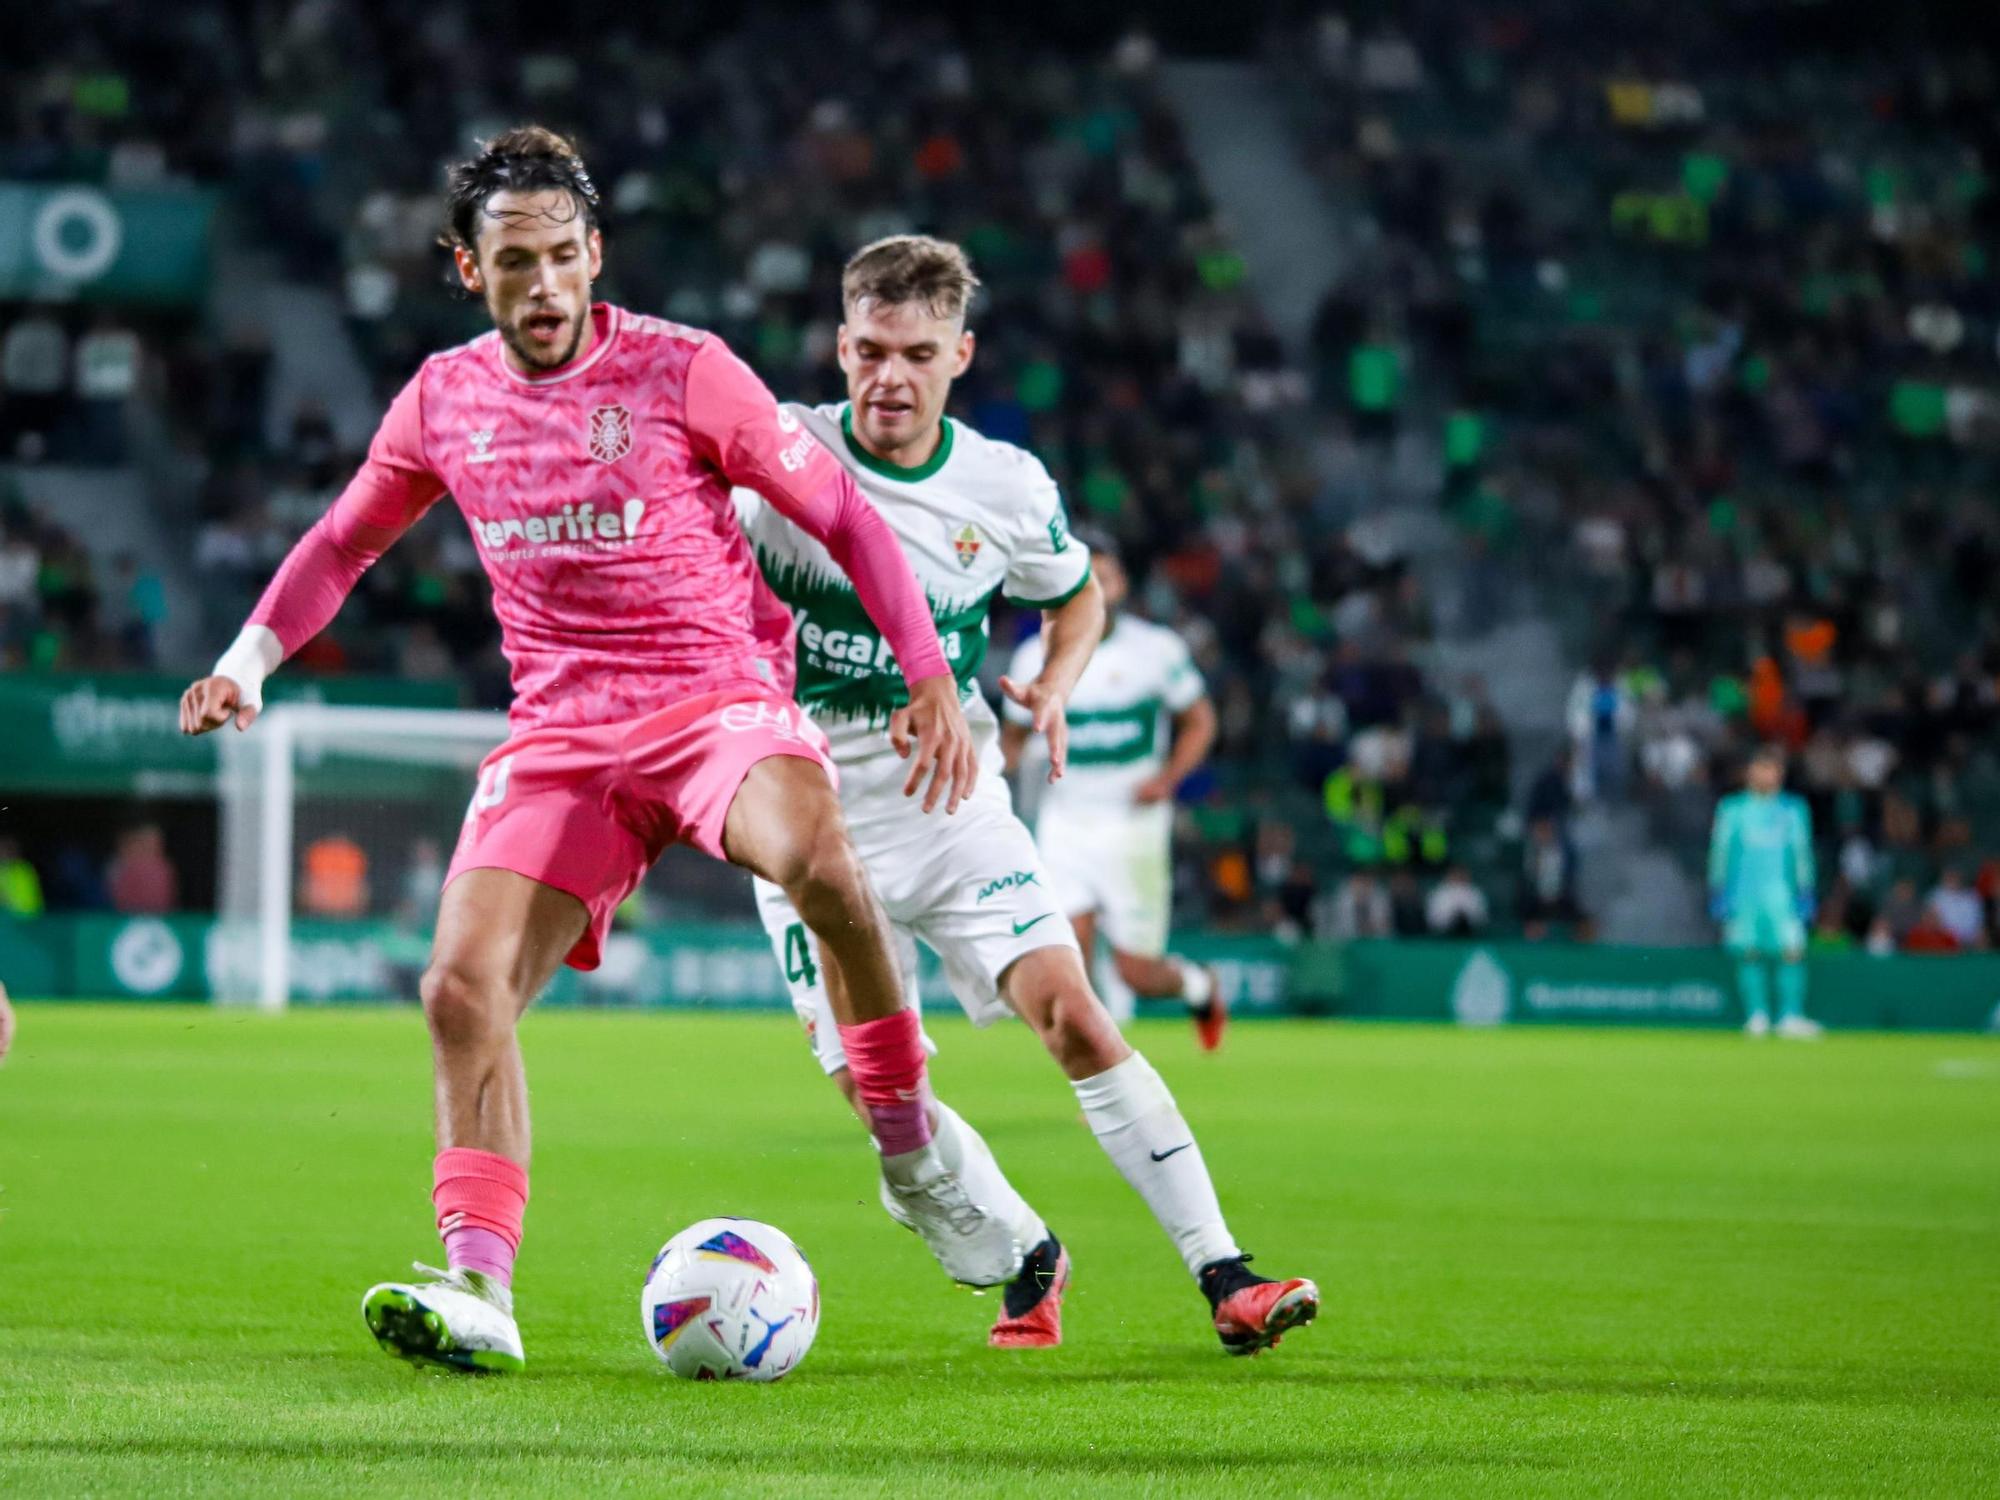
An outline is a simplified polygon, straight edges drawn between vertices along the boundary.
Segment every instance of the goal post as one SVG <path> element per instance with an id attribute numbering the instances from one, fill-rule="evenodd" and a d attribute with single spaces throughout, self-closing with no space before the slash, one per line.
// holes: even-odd
<path id="1" fill-rule="evenodd" d="M 211 955 L 211 975 L 217 1001 L 282 1010 L 297 992 L 295 925 L 300 915 L 359 919 L 398 909 L 382 870 L 410 875 L 414 849 L 448 861 L 483 759 L 506 738 L 508 720 L 502 712 L 364 707 L 292 702 L 270 706 L 245 733 L 224 730 L 219 765 L 218 952 Z M 315 844 L 332 855 L 336 880 L 323 880 L 301 889 L 301 864 Z"/>

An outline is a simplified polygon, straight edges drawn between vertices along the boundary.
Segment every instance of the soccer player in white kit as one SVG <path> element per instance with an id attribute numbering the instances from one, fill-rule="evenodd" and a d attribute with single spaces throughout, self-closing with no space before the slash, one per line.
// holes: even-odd
<path id="1" fill-rule="evenodd" d="M 1204 681 L 1185 643 L 1171 630 L 1125 612 L 1128 578 L 1112 541 L 1105 536 L 1080 531 L 1074 540 L 1089 546 L 1106 605 L 1105 635 L 1068 699 L 1068 772 L 1042 790 L 1035 826 L 1037 846 L 1054 894 L 1088 959 L 1100 930 L 1110 947 L 1116 984 L 1107 985 L 1107 1000 L 1120 1020 L 1131 1019 L 1134 993 L 1150 998 L 1178 997 L 1185 1002 L 1205 1051 L 1220 1046 L 1228 1004 L 1213 972 L 1167 951 L 1172 887 L 1171 845 L 1174 795 L 1183 781 L 1204 761 L 1215 739 L 1216 718 Z M 1009 772 L 1027 758 L 1032 721 L 1010 702 L 1002 740 Z M 1043 668 L 1047 643 L 1033 635 L 1018 647 L 1008 670 L 1014 680 L 1032 680 Z"/>
<path id="2" fill-rule="evenodd" d="M 950 387 L 974 353 L 964 320 L 976 279 L 959 247 L 922 236 L 898 236 L 864 247 L 845 267 L 838 349 L 851 400 L 833 406 L 783 409 L 841 461 L 897 537 L 928 596 L 986 774 L 951 819 L 913 809 L 900 794 L 911 746 L 896 660 L 824 548 L 751 491 L 738 490 L 739 514 L 766 580 L 795 616 L 797 695 L 828 737 L 850 834 L 890 921 L 909 999 L 916 1001 L 916 939 L 938 952 L 952 992 L 977 1025 L 1013 1010 L 1034 1029 L 1070 1080 L 1097 1140 L 1153 1211 L 1209 1301 L 1215 1329 L 1230 1353 L 1256 1353 L 1317 1312 L 1318 1290 L 1307 1279 L 1269 1280 L 1252 1274 L 1223 1217 L 1200 1150 L 1159 1074 L 1126 1043 L 1091 988 L 1076 943 L 998 771 L 999 724 L 974 682 L 987 647 L 987 609 L 994 593 L 1043 611 L 1048 658 L 1029 679 L 1002 679 L 1007 698 L 1048 742 L 1054 780 L 1065 774 L 1065 701 L 1102 633 L 1104 616 L 1087 549 L 1070 539 L 1058 489 L 1039 460 L 943 416 Z M 974 1202 L 1013 1226 L 1020 1257 L 991 1280 L 1007 1289 L 990 1341 L 1001 1348 L 1060 1343 L 1060 1302 L 1070 1269 L 1067 1252 L 1006 1178 L 978 1133 L 941 1101 L 935 1104 L 935 1139 Z M 865 1120 L 828 997 L 841 980 L 781 888 L 757 881 L 758 909 L 820 1063 Z"/>

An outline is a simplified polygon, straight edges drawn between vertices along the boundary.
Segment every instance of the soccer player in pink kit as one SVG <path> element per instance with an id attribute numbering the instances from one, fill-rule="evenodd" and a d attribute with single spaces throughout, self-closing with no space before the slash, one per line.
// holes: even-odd
<path id="1" fill-rule="evenodd" d="M 906 790 L 954 811 L 976 776 L 970 736 L 926 600 L 896 540 L 841 467 L 715 336 L 589 300 L 602 257 L 594 188 L 575 152 L 555 134 L 532 126 L 502 135 L 450 174 L 448 239 L 463 286 L 484 298 L 496 331 L 429 359 L 394 401 L 357 476 L 281 566 L 235 645 L 181 700 L 182 730 L 197 734 L 257 716 L 264 677 L 326 626 L 363 571 L 447 491 L 463 513 L 490 581 L 515 690 L 508 741 L 484 763 L 443 893 L 422 999 L 434 1051 L 437 1139 L 433 1201 L 449 1269 L 369 1291 L 363 1315 L 383 1348 L 413 1360 L 461 1369 L 519 1369 L 524 1362 L 510 1288 L 528 1193 L 529 1116 L 516 1021 L 562 963 L 592 969 L 613 913 L 666 845 L 684 841 L 783 886 L 845 978 L 837 1020 L 897 1197 L 959 1255 L 962 1280 L 978 1281 L 1016 1254 L 1008 1229 L 967 1197 L 931 1142 L 925 1060 L 914 1013 L 905 1009 L 887 927 L 845 830 L 823 736 L 791 701 L 791 617 L 763 583 L 731 508 L 731 485 L 755 486 L 838 556 L 909 681 L 918 742 Z"/>

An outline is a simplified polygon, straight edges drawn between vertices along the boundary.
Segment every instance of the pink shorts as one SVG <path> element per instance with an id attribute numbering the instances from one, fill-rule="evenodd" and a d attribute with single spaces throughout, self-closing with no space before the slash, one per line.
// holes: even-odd
<path id="1" fill-rule="evenodd" d="M 535 729 L 511 739 L 485 759 L 445 883 L 472 868 L 503 868 L 567 892 L 586 903 L 590 926 L 566 957 L 570 967 L 596 969 L 612 917 L 666 847 L 681 841 L 723 859 L 723 833 L 730 805 L 750 768 L 768 756 L 785 755 L 815 760 L 838 785 L 824 735 L 792 701 L 753 687 L 702 694 L 636 720 L 584 727 Z"/>

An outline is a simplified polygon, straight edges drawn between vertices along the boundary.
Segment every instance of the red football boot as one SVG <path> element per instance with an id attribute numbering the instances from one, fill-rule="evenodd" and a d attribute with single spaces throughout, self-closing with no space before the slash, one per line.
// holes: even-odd
<path id="1" fill-rule="evenodd" d="M 1300 1277 L 1275 1282 L 1255 1275 L 1246 1269 L 1247 1255 L 1204 1265 L 1198 1279 L 1213 1308 L 1213 1324 L 1226 1352 L 1232 1355 L 1253 1355 L 1277 1344 L 1283 1333 L 1312 1321 L 1319 1309 L 1319 1292 L 1314 1282 Z"/>
<path id="2" fill-rule="evenodd" d="M 1061 1302 L 1071 1271 L 1069 1256 L 1052 1234 L 1027 1256 L 1021 1271 L 1005 1290 L 1002 1313 L 989 1333 L 989 1344 L 996 1348 L 1050 1348 L 1061 1344 Z"/>

